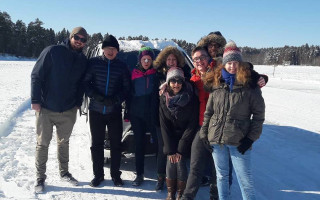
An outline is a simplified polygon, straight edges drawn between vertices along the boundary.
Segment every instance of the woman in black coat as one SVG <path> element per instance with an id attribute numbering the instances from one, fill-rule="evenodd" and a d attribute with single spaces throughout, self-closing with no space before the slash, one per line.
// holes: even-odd
<path id="1" fill-rule="evenodd" d="M 160 104 L 159 108 L 160 126 L 164 144 L 163 151 L 167 156 L 166 179 L 168 194 L 167 200 L 171 199 L 175 199 L 175 195 L 177 191 L 178 199 L 182 195 L 185 188 L 188 174 L 187 171 L 186 159 L 190 153 L 192 142 L 198 126 L 198 119 L 199 105 L 198 98 L 194 95 L 194 91 L 192 86 L 189 82 L 185 82 L 183 70 L 177 67 L 173 67 L 168 70 L 166 82 L 160 86 Z"/>

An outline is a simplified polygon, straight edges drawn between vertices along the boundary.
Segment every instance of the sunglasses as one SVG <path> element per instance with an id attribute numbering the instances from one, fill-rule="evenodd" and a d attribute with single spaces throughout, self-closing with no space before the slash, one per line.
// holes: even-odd
<path id="1" fill-rule="evenodd" d="M 171 79 L 170 82 L 171 83 L 175 84 L 176 83 L 181 85 L 183 82 L 183 80 L 179 79 Z"/>
<path id="2" fill-rule="evenodd" d="M 73 36 L 74 40 L 79 41 L 83 42 L 81 43 L 86 43 L 87 39 L 86 38 L 82 38 L 77 35 L 75 35 Z"/>

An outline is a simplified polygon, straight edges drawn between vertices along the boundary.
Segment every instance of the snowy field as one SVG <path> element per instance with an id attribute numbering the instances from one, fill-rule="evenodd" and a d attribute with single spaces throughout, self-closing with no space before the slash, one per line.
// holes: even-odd
<path id="1" fill-rule="evenodd" d="M 58 172 L 58 163 L 56 157 L 56 146 L 55 133 L 51 143 L 47 168 L 46 193 L 38 195 L 34 193 L 35 170 L 34 159 L 36 142 L 35 133 L 35 118 L 34 113 L 30 108 L 30 74 L 35 61 L 0 61 L 0 182 L 0 199 L 83 199 L 87 200 L 100 199 L 116 200 L 133 199 L 165 199 L 167 191 L 157 192 L 153 190 L 155 183 L 155 157 L 147 157 L 146 180 L 141 187 L 134 187 L 130 185 L 134 177 L 134 159 L 123 159 L 121 167 L 125 187 L 114 187 L 109 174 L 109 167 L 105 166 L 106 181 L 104 181 L 101 187 L 93 188 L 89 186 L 89 182 L 93 178 L 90 154 L 90 143 L 87 125 L 84 117 L 78 117 L 70 142 L 70 172 L 79 180 L 80 185 L 75 187 L 61 181 Z M 262 89 L 266 104 L 266 119 L 261 138 L 254 144 L 252 165 L 258 200 L 313 200 L 320 199 L 320 113 L 320 67 L 298 66 L 269 66 L 255 66 L 256 71 L 269 75 L 268 85 Z M 235 179 L 232 188 L 233 199 L 240 199 L 240 189 Z M 196 199 L 208 199 L 208 187 L 201 187 Z"/>

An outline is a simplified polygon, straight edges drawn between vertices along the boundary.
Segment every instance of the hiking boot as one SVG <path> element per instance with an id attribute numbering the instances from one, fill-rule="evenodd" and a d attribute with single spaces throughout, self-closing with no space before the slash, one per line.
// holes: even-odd
<path id="1" fill-rule="evenodd" d="M 37 178 L 35 186 L 35 193 L 42 193 L 44 190 L 44 183 L 45 179 L 43 178 Z"/>
<path id="2" fill-rule="evenodd" d="M 73 174 L 71 174 L 68 172 L 66 173 L 62 176 L 61 177 L 62 180 L 70 183 L 75 186 L 79 185 L 78 184 L 78 181 L 71 175 Z"/>
<path id="3" fill-rule="evenodd" d="M 89 185 L 92 187 L 96 187 L 100 185 L 100 183 L 104 181 L 104 177 L 103 176 L 101 177 L 94 177 L 90 183 Z"/>
<path id="4" fill-rule="evenodd" d="M 124 184 L 121 178 L 119 177 L 115 178 L 112 178 L 112 180 L 115 186 L 123 186 Z"/>
<path id="5" fill-rule="evenodd" d="M 158 177 L 155 189 L 156 191 L 160 191 L 164 189 L 165 177 L 163 176 L 158 176 Z"/>
<path id="6" fill-rule="evenodd" d="M 137 175 L 133 182 L 132 181 L 132 186 L 139 186 L 143 183 L 144 179 L 144 176 L 142 175 Z"/>

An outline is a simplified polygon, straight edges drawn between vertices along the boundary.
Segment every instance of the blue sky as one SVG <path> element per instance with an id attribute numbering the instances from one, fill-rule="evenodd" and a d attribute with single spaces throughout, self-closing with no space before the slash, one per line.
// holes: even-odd
<path id="1" fill-rule="evenodd" d="M 151 39 L 157 38 L 161 39 L 168 38 L 184 39 L 188 42 L 196 43 L 203 36 L 210 32 L 219 30 L 227 40 L 234 40 L 240 46 L 246 46 L 260 48 L 267 47 L 300 46 L 305 44 L 314 45 L 320 45 L 320 1 L 316 0 L 221 0 L 160 0 L 156 1 L 148 0 L 91 0 L 64 0 L 53 0 L 49 1 L 43 0 L 0 0 L 0 11 L 9 13 L 12 21 L 22 20 L 26 25 L 38 18 L 44 23 L 43 27 L 52 28 L 57 32 L 65 28 L 71 31 L 73 27 L 80 26 L 85 27 L 89 34 L 101 32 L 104 36 L 107 32 L 116 36 L 147 36 Z"/>

